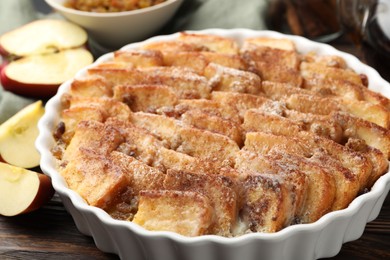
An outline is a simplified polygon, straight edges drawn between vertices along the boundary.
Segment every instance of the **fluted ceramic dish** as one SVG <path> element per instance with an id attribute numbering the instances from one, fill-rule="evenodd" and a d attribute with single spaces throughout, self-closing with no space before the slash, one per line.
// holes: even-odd
<path id="1" fill-rule="evenodd" d="M 152 260 L 163 259 L 178 259 L 182 260 L 199 259 L 205 260 L 212 259 L 237 260 L 265 259 L 269 260 L 292 259 L 307 260 L 335 256 L 340 250 L 343 243 L 358 239 L 362 234 L 367 223 L 375 219 L 378 215 L 390 188 L 390 171 L 382 176 L 373 186 L 370 192 L 359 196 L 345 209 L 328 213 L 315 222 L 308 224 L 299 224 L 287 227 L 276 233 L 253 233 L 231 238 L 210 235 L 195 237 L 187 237 L 171 232 L 149 231 L 131 222 L 116 220 L 112 218 L 104 211 L 98 208 L 90 206 L 75 192 L 69 189 L 63 178 L 57 170 L 55 160 L 50 150 L 56 144 L 51 134 L 59 120 L 60 108 L 60 97 L 68 91 L 72 80 L 63 83 L 56 95 L 47 102 L 45 114 L 39 123 L 40 134 L 36 142 L 37 148 L 41 154 L 41 169 L 52 178 L 52 183 L 62 200 L 64 205 L 72 216 L 80 232 L 93 237 L 97 247 L 103 251 L 117 254 L 123 259 L 148 259 Z M 297 50 L 302 53 L 313 51 L 319 55 L 326 54 L 338 55 L 345 59 L 347 65 L 358 73 L 366 74 L 369 80 L 369 88 L 390 98 L 390 84 L 383 79 L 375 70 L 359 61 L 356 57 L 339 51 L 329 45 L 317 43 L 301 37 L 284 35 L 279 33 L 268 31 L 255 31 L 244 29 L 220 30 L 219 28 L 193 32 L 217 35 L 235 39 L 240 44 L 245 38 L 261 36 L 292 39 L 295 43 Z M 122 48 L 125 50 L 136 48 L 147 42 L 177 39 L 178 33 L 166 36 L 159 36 L 151 38 L 143 42 L 131 44 Z M 113 58 L 113 52 L 99 58 L 93 66 Z M 87 67 L 77 74 L 76 78 L 85 75 Z"/>

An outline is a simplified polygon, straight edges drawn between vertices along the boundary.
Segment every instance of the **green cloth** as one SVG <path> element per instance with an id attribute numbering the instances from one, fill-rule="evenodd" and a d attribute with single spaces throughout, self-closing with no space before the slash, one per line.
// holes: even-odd
<path id="1" fill-rule="evenodd" d="M 183 4 L 179 9 L 175 16 L 162 30 L 155 34 L 167 34 L 185 30 L 198 30 L 210 28 L 225 28 L 223 29 L 237 28 L 264 29 L 263 11 L 267 1 L 263 0 L 183 0 Z M 2 34 L 34 20 L 44 18 L 62 18 L 57 14 L 50 13 L 50 10 L 43 0 L 7 0 L 5 1 L 0 1 L 0 34 Z M 0 124 L 10 117 L 25 106 L 36 100 L 16 95 L 4 90 L 0 85 Z M 97 51 L 93 54 L 97 56 L 101 55 L 101 48 Z M 91 47 L 93 53 L 95 49 Z M 45 12 L 49 9 L 49 13 Z"/>

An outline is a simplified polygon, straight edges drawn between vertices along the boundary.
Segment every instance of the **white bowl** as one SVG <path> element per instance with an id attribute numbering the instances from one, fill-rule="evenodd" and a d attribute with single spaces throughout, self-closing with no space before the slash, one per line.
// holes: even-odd
<path id="1" fill-rule="evenodd" d="M 150 36 L 161 28 L 171 19 L 181 4 L 183 0 L 168 0 L 160 4 L 145 8 L 136 10 L 111 13 L 100 13 L 81 11 L 65 7 L 63 3 L 67 0 L 45 0 L 49 5 L 68 20 L 86 29 L 91 37 L 98 43 L 104 47 L 117 49 L 131 42 L 143 40 Z"/>
<path id="2" fill-rule="evenodd" d="M 308 224 L 299 224 L 287 227 L 276 233 L 253 233 L 231 238 L 212 235 L 193 237 L 187 237 L 171 232 L 165 232 L 149 231 L 131 222 L 115 220 L 102 210 L 88 205 L 77 193 L 69 189 L 63 178 L 56 169 L 56 164 L 50 150 L 55 144 L 52 133 L 59 119 L 60 107 L 60 97 L 69 90 L 71 80 L 61 86 L 56 96 L 47 102 L 46 111 L 38 126 L 40 131 L 36 144 L 37 148 L 41 154 L 41 169 L 52 178 L 53 186 L 60 196 L 65 206 L 72 216 L 80 232 L 93 237 L 98 248 L 103 251 L 117 254 L 123 259 L 200 259 L 204 260 L 213 259 L 235 260 L 242 259 L 293 260 L 297 259 L 304 260 L 335 256 L 339 252 L 343 243 L 358 239 L 363 233 L 366 223 L 375 219 L 378 215 L 390 188 L 390 171 L 378 179 L 370 191 L 358 197 L 345 209 L 328 213 L 315 222 Z M 368 87 L 390 98 L 390 84 L 383 79 L 375 70 L 361 62 L 353 56 L 339 51 L 328 45 L 314 42 L 298 36 L 291 36 L 269 31 L 257 31 L 242 29 L 223 30 L 219 29 L 210 29 L 191 33 L 202 33 L 218 35 L 235 39 L 240 43 L 244 38 L 261 36 L 292 39 L 296 44 L 297 50 L 302 53 L 313 51 L 319 54 L 329 54 L 338 55 L 345 59 L 349 67 L 360 73 L 366 74 L 370 83 Z M 177 39 L 178 33 L 173 35 L 153 37 L 144 42 L 151 42 Z M 114 54 L 109 53 L 98 59 L 96 63 L 111 60 Z M 122 48 L 126 50 L 136 48 L 145 43 L 141 42 L 128 45 Z M 75 76 L 79 77 L 85 75 L 87 67 Z"/>

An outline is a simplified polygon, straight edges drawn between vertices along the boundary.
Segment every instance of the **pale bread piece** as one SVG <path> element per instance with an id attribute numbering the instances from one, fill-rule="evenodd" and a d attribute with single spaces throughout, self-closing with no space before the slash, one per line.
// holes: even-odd
<path id="1" fill-rule="evenodd" d="M 139 47 L 143 50 L 150 50 L 159 51 L 163 53 L 163 54 L 171 52 L 175 53 L 186 52 L 191 52 L 208 51 L 209 49 L 205 46 L 199 45 L 194 43 L 190 43 L 179 41 L 155 41 L 157 42 L 153 42 L 145 43 L 143 46 Z"/>
<path id="2" fill-rule="evenodd" d="M 133 124 L 138 127 L 146 130 L 161 140 L 167 147 L 171 147 L 176 148 L 178 145 L 178 134 L 181 127 L 180 121 L 173 118 L 170 118 L 165 116 L 148 113 L 140 112 L 136 112 L 131 116 L 130 121 Z"/>
<path id="3" fill-rule="evenodd" d="M 139 199 L 139 205 L 138 210 L 134 217 L 133 222 L 151 231 L 171 231 L 186 236 L 198 236 L 208 234 L 208 230 L 213 220 L 213 210 L 207 197 L 198 192 L 192 191 L 158 190 L 144 190 L 140 192 Z"/>
<path id="4" fill-rule="evenodd" d="M 113 62 L 116 63 L 124 63 L 133 65 L 133 67 L 149 67 L 162 66 L 164 65 L 163 56 L 161 52 L 157 50 L 119 50 L 114 52 L 114 57 Z"/>
<path id="5" fill-rule="evenodd" d="M 228 177 L 222 175 L 199 173 L 194 173 L 172 170 L 168 170 L 164 182 L 164 188 L 169 190 L 192 191 L 196 191 L 208 197 L 214 210 L 214 218 L 213 223 L 210 227 L 211 233 L 224 236 L 231 236 L 232 229 L 237 220 L 237 196 L 236 189 L 237 191 L 236 183 Z"/>
<path id="6" fill-rule="evenodd" d="M 132 64 L 133 63 L 115 61 L 113 60 L 109 60 L 111 61 L 107 61 L 100 63 L 96 64 L 94 67 L 94 68 L 99 69 L 132 69 L 136 67 Z"/>
<path id="7" fill-rule="evenodd" d="M 246 64 L 245 63 L 241 56 L 237 54 L 231 54 L 212 52 L 202 52 L 202 54 L 206 59 L 208 61 L 208 65 L 210 63 L 220 64 L 219 65 L 230 68 L 240 70 L 246 70 L 247 68 Z"/>
<path id="8" fill-rule="evenodd" d="M 120 167 L 122 171 L 126 173 L 131 181 L 130 187 L 133 194 L 133 196 L 138 196 L 142 190 L 147 190 L 162 189 L 164 180 L 166 175 L 158 169 L 154 168 L 135 158 L 124 153 L 118 151 L 114 151 L 109 155 L 114 164 Z"/>
<path id="9" fill-rule="evenodd" d="M 122 120 L 128 120 L 132 112 L 130 110 L 125 104 L 114 99 L 102 97 L 103 98 L 89 97 L 78 97 L 80 96 L 73 97 L 73 96 L 69 98 L 70 104 L 70 109 L 74 108 L 78 106 L 93 106 L 98 107 L 104 110 L 106 114 L 106 119 L 110 117 L 115 117 Z"/>
<path id="10" fill-rule="evenodd" d="M 311 52 L 304 54 L 300 57 L 302 57 L 302 61 L 306 62 L 310 62 L 320 64 L 327 67 L 333 67 L 337 68 L 346 69 L 347 67 L 346 61 L 341 57 L 336 55 L 319 55 L 315 52 Z"/>
<path id="11" fill-rule="evenodd" d="M 277 114 L 267 113 L 260 109 L 250 109 L 245 112 L 244 117 L 244 121 L 242 127 L 245 132 L 262 132 L 279 133 L 285 135 L 297 135 L 299 132 L 304 130 L 303 125 L 298 122 L 289 119 L 281 116 Z"/>
<path id="12" fill-rule="evenodd" d="M 253 61 L 255 65 L 258 61 L 264 64 L 269 68 L 263 67 L 265 69 L 260 71 L 261 74 L 265 74 L 270 73 L 273 69 L 277 69 L 281 72 L 284 70 L 290 69 L 299 73 L 300 57 L 295 51 L 291 50 L 285 50 L 283 49 L 257 45 L 253 46 L 253 42 L 242 47 L 241 51 L 244 59 Z M 266 77 L 261 77 L 268 80 L 271 80 Z"/>
<path id="13" fill-rule="evenodd" d="M 299 69 L 300 61 L 299 55 L 294 51 L 288 51 L 276 48 L 273 48 L 265 46 L 259 46 L 252 44 L 247 44 L 241 51 L 241 55 L 246 63 L 248 70 L 257 74 L 264 80 L 279 82 L 288 83 L 297 87 L 301 86 L 303 82 Z"/>
<path id="14" fill-rule="evenodd" d="M 352 137 L 364 140 L 366 143 L 368 145 L 378 149 L 390 160 L 390 135 L 389 130 L 379 126 L 373 123 L 350 115 L 346 113 L 340 113 L 342 112 L 332 114 L 333 119 L 340 124 L 343 129 L 345 138 L 350 138 Z"/>
<path id="15" fill-rule="evenodd" d="M 213 91 L 211 94 L 211 100 L 218 102 L 221 104 L 227 104 L 232 107 L 233 107 L 238 111 L 241 118 L 243 118 L 247 110 L 253 108 L 257 108 L 261 107 L 266 101 L 270 100 L 264 97 L 250 94 L 247 94 L 231 92 Z"/>
<path id="16" fill-rule="evenodd" d="M 215 115 L 200 110 L 192 109 L 194 110 L 189 110 L 182 114 L 180 119 L 183 124 L 186 125 L 197 128 L 210 131 L 211 132 L 223 135 L 228 137 L 237 143 L 238 146 L 242 146 L 243 142 L 241 127 L 240 125 L 230 120 L 225 119 Z"/>
<path id="17" fill-rule="evenodd" d="M 105 110 L 99 107 L 87 104 L 81 105 L 67 109 L 61 110 L 61 115 L 62 121 L 64 125 L 64 130 L 61 136 L 61 140 L 65 142 L 65 144 L 69 144 L 69 143 L 73 136 L 76 128 L 78 124 L 82 121 L 87 120 L 91 120 L 95 121 L 102 122 L 107 118 L 107 114 Z"/>
<path id="18" fill-rule="evenodd" d="M 124 138 L 118 129 L 112 126 L 104 124 L 100 122 L 89 120 L 91 121 L 80 121 L 75 130 L 75 133 L 68 146 L 67 146 L 62 159 L 62 163 L 65 164 L 72 161 L 78 161 L 79 157 L 83 150 L 89 150 L 94 151 L 99 154 L 107 155 L 117 148 L 120 144 L 124 142 Z"/>
<path id="19" fill-rule="evenodd" d="M 325 79 L 333 79 L 344 80 L 352 82 L 359 85 L 363 85 L 362 79 L 360 75 L 353 71 L 349 69 L 338 68 L 334 67 L 325 66 L 319 63 L 307 62 L 302 62 L 300 65 L 300 70 L 303 77 L 307 80 L 311 80 L 316 79 L 320 80 Z"/>
<path id="20" fill-rule="evenodd" d="M 323 116 L 310 114 L 297 112 L 297 111 L 284 109 L 280 114 L 267 109 L 263 106 L 258 109 L 251 109 L 247 110 L 244 116 L 244 122 L 242 126 L 246 132 L 254 132 L 258 131 L 267 132 L 274 132 L 286 135 L 298 134 L 301 131 L 308 131 L 312 133 L 332 140 L 337 142 L 341 142 L 343 132 L 341 127 L 337 124 L 328 116 Z"/>
<path id="21" fill-rule="evenodd" d="M 120 196 L 121 193 L 126 193 L 131 184 L 131 180 L 128 176 L 127 172 L 123 171 L 119 166 L 112 162 L 108 156 L 91 150 L 84 149 L 79 152 L 77 159 L 71 160 L 61 172 L 62 175 L 70 188 L 78 193 L 89 205 L 99 207 L 108 211 L 108 213 L 120 218 L 121 219 L 126 218 L 118 215 L 111 207 L 116 203 L 115 199 Z M 125 210 L 125 205 L 124 205 L 122 214 L 129 215 L 132 213 L 133 209 L 130 205 Z M 120 203 L 126 204 L 124 201 Z"/>
<path id="22" fill-rule="evenodd" d="M 178 101 L 177 95 L 175 93 L 171 88 L 165 85 L 118 85 L 114 87 L 114 93 L 113 98 L 123 103 L 128 105 L 131 111 L 135 112 L 139 111 L 148 112 L 155 112 L 159 108 L 165 106 L 171 106 L 175 105 Z"/>
<path id="23" fill-rule="evenodd" d="M 342 110 L 351 114 L 355 116 L 374 123 L 387 129 L 389 129 L 390 125 L 390 111 L 380 104 L 373 104 L 369 102 L 365 101 L 358 101 L 342 99 L 340 103 L 342 106 Z"/>
<path id="24" fill-rule="evenodd" d="M 196 34 L 183 32 L 178 37 L 177 41 L 196 45 L 201 46 L 211 52 L 225 53 L 230 54 L 238 54 L 239 48 L 235 40 L 224 37 L 213 35 Z"/>
<path id="25" fill-rule="evenodd" d="M 213 91 L 227 91 L 244 93 L 257 94 L 261 94 L 261 80 L 259 76 L 253 73 L 227 67 L 214 63 L 209 63 L 204 71 L 204 76 L 209 79 L 210 83 L 212 86 Z"/>
<path id="26" fill-rule="evenodd" d="M 332 79 L 323 79 L 319 80 L 315 78 L 310 80 L 306 79 L 304 83 L 304 88 L 312 91 L 318 95 L 325 96 L 338 96 L 342 98 L 354 100 L 365 100 L 365 93 L 367 89 L 366 87 L 346 80 Z"/>
<path id="27" fill-rule="evenodd" d="M 64 122 L 65 130 L 62 136 L 62 140 L 68 143 L 70 139 L 73 135 L 76 127 L 79 122 L 85 120 L 93 120 L 103 122 L 110 117 L 115 117 L 120 118 L 127 121 L 131 113 L 130 109 L 122 103 L 106 97 L 93 97 L 81 96 L 75 95 L 77 96 L 67 96 L 62 98 L 67 100 L 65 101 L 67 108 L 64 108 L 61 113 L 62 119 L 63 124 Z"/>
<path id="28" fill-rule="evenodd" d="M 233 68 L 239 70 L 243 70 L 247 68 L 245 64 L 239 55 L 231 54 L 220 53 L 200 51 L 193 52 L 181 52 L 177 53 L 173 52 L 164 52 L 164 65 L 168 66 L 181 67 L 189 68 L 196 72 L 200 75 L 203 75 L 206 68 L 208 64 L 213 63 L 218 64 L 225 67 Z"/>
<path id="29" fill-rule="evenodd" d="M 119 120 L 115 118 L 111 118 L 106 121 L 106 125 L 114 127 L 120 131 L 122 135 L 125 140 L 120 146 L 118 146 L 117 150 L 122 152 L 135 158 L 138 160 L 143 162 L 148 165 L 152 165 L 156 157 L 156 153 L 158 153 L 158 149 L 164 145 L 161 141 L 144 129 L 138 127 L 127 121 Z"/>
<path id="30" fill-rule="evenodd" d="M 302 113 L 298 111 L 294 110 L 290 110 L 286 109 L 283 115 L 287 118 L 292 120 L 300 124 L 302 124 L 305 130 L 312 132 L 318 135 L 323 136 L 336 142 L 341 144 L 343 137 L 343 130 L 340 124 L 329 115 L 320 115 L 309 113 Z"/>
<path id="31" fill-rule="evenodd" d="M 111 97 L 113 94 L 112 88 L 110 86 L 103 77 L 97 76 L 88 76 L 79 79 L 75 79 L 71 84 L 69 93 L 73 96 L 98 97 Z"/>
<path id="32" fill-rule="evenodd" d="M 390 120 L 390 114 L 388 110 L 381 105 L 377 104 L 373 104 L 366 101 L 342 99 L 338 98 L 327 98 L 313 95 L 301 94 L 293 94 L 283 100 L 286 102 L 288 108 L 300 111 L 300 112 L 317 114 L 322 115 L 327 115 L 333 112 L 343 111 L 351 114 L 358 117 L 377 124 L 385 128 L 389 128 Z"/>
<path id="33" fill-rule="evenodd" d="M 203 54 L 203 52 L 195 51 L 193 52 L 164 52 L 164 62 L 165 66 L 170 66 L 186 68 L 193 70 L 195 72 L 200 75 L 204 75 L 203 74 L 206 67 L 210 61 Z"/>
<path id="34" fill-rule="evenodd" d="M 93 120 L 103 122 L 111 117 L 115 117 L 124 120 L 128 120 L 130 116 L 131 112 L 129 108 L 124 104 L 118 101 L 111 99 L 103 97 L 70 96 L 68 99 L 69 104 L 69 108 L 65 109 L 61 112 L 62 120 L 65 126 L 65 130 L 62 136 L 62 140 L 69 144 L 69 140 L 73 135 L 76 127 L 79 122 L 85 120 Z"/>
<path id="35" fill-rule="evenodd" d="M 214 163 L 210 161 L 188 155 L 174 150 L 161 147 L 159 151 L 155 160 L 155 167 L 162 169 L 166 171 L 170 169 L 178 171 L 188 172 L 198 174 L 216 174 L 226 176 L 233 179 L 237 179 L 240 173 L 232 168 L 228 167 L 222 167 L 218 163 Z"/>
<path id="36" fill-rule="evenodd" d="M 244 50 L 252 48 L 256 48 L 260 46 L 284 50 L 287 51 L 296 51 L 295 45 L 293 41 L 288 39 L 279 38 L 259 37 L 253 37 L 249 38 L 245 38 L 242 49 Z"/>
<path id="37" fill-rule="evenodd" d="M 176 149 L 176 151 L 180 152 L 196 157 L 214 162 L 223 165 L 230 165 L 234 160 L 235 155 L 240 150 L 238 145 L 232 140 L 225 136 L 207 131 L 202 130 L 194 128 L 185 127 L 178 130 L 178 135 L 180 138 L 179 145 Z"/>
<path id="38" fill-rule="evenodd" d="M 262 82 L 262 90 L 265 96 L 273 100 L 280 100 L 293 94 L 300 94 L 315 95 L 312 91 L 305 89 L 297 87 L 288 83 L 270 81 L 266 80 L 265 80 L 263 81 Z"/>
<path id="39" fill-rule="evenodd" d="M 163 109 L 162 108 L 161 112 L 169 116 L 179 117 L 187 111 L 192 110 L 197 110 L 217 116 L 220 116 L 221 118 L 229 120 L 239 124 L 241 123 L 241 119 L 236 108 L 235 108 L 228 103 L 223 103 L 216 100 L 200 99 L 181 99 L 176 107 Z"/>
<path id="40" fill-rule="evenodd" d="M 195 73 L 194 71 L 187 68 L 177 67 L 147 67 L 149 68 L 127 69 L 107 69 L 91 68 L 87 71 L 89 75 L 98 75 L 105 78 L 108 84 L 112 87 L 116 85 L 129 85 L 152 84 L 162 84 L 171 87 L 176 94 L 181 98 L 207 98 L 209 95 L 211 90 L 206 78 Z"/>
<path id="41" fill-rule="evenodd" d="M 379 93 L 373 91 L 367 88 L 363 87 L 362 89 L 363 93 L 363 99 L 373 104 L 379 104 L 390 110 L 390 99 L 386 97 L 385 97 Z"/>

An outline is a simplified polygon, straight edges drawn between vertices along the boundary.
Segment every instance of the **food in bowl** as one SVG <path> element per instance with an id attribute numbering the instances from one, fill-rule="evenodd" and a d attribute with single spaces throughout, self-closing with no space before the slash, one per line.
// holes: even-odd
<path id="1" fill-rule="evenodd" d="M 130 11 L 114 12 L 107 12 L 103 13 L 83 11 L 63 6 L 66 0 L 45 0 L 50 6 L 68 20 L 82 27 L 87 30 L 89 38 L 93 42 L 92 46 L 104 53 L 108 50 L 114 50 L 132 42 L 143 40 L 153 35 L 167 23 L 174 15 L 182 3 L 182 0 L 167 0 L 159 4 L 149 7 Z"/>
<path id="2" fill-rule="evenodd" d="M 108 12 L 118 12 L 135 10 L 153 6 L 165 1 L 167 0 L 114 0 L 116 1 L 110 0 L 100 0 L 96 1 L 84 0 L 67 0 L 63 6 L 67 7 L 82 11 L 95 12 L 103 13 Z"/>
<path id="3" fill-rule="evenodd" d="M 295 224 L 313 223 L 329 212 L 344 209 L 359 195 L 368 191 L 381 175 L 387 172 L 390 153 L 389 120 L 389 99 L 367 88 L 368 77 L 352 70 L 341 56 L 298 52 L 293 40 L 277 37 L 246 37 L 239 42 L 227 37 L 204 34 L 182 33 L 173 40 L 157 40 L 140 44 L 133 48 L 116 51 L 111 57 L 87 69 L 83 76 L 75 79 L 61 98 L 60 120 L 53 133 L 56 144 L 52 151 L 58 162 L 57 168 L 70 188 L 79 194 L 89 205 L 101 208 L 115 219 L 134 222 L 149 230 L 172 231 L 185 236 L 198 236 L 211 234 L 228 237 L 241 236 L 248 233 L 273 233 Z"/>

